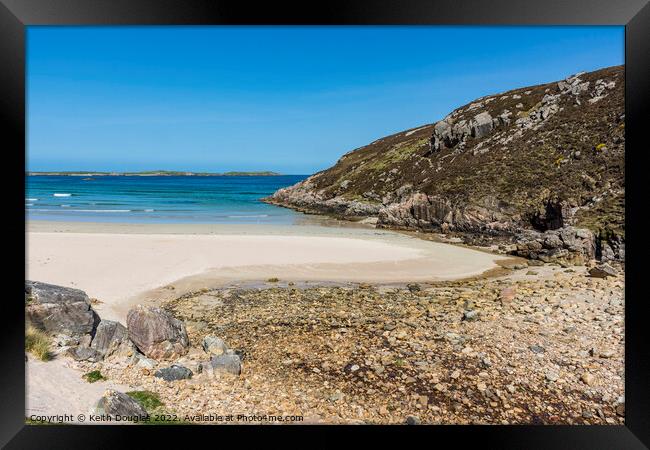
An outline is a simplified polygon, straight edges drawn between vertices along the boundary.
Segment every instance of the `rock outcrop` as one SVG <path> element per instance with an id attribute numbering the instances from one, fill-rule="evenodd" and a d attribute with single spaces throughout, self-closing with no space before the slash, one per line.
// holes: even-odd
<path id="1" fill-rule="evenodd" d="M 127 326 L 129 338 L 145 356 L 155 359 L 170 359 L 177 358 L 187 353 L 189 345 L 189 341 L 184 323 L 173 317 L 167 312 L 157 307 L 148 307 L 139 305 L 129 311 L 127 315 Z"/>
<path id="2" fill-rule="evenodd" d="M 484 204 L 462 205 L 454 205 L 447 199 L 422 193 L 415 193 L 398 203 L 392 203 L 379 211 L 377 226 L 382 227 L 415 228 L 425 230 L 430 229 L 445 232 L 453 231 L 486 232 L 501 232 L 516 231 L 518 228 L 512 219 L 516 212 L 503 205 L 499 205 L 495 199 L 485 199 Z"/>
<path id="3" fill-rule="evenodd" d="M 316 212 L 345 217 L 364 217 L 377 215 L 381 209 L 380 205 L 368 203 L 361 201 L 347 199 L 338 197 L 328 198 L 312 190 L 313 186 L 306 180 L 300 184 L 289 188 L 281 189 L 274 193 L 272 197 L 265 199 L 268 202 L 281 206 L 290 205 L 294 209 L 305 212 Z"/>
<path id="4" fill-rule="evenodd" d="M 72 341 L 77 341 L 85 335 L 94 333 L 96 327 L 99 322 L 99 317 L 92 308 L 89 297 L 82 290 L 33 281 L 25 281 L 26 320 L 36 328 L 51 334 L 60 334 L 70 337 Z"/>
<path id="5" fill-rule="evenodd" d="M 531 243 L 531 249 L 519 248 L 513 253 L 533 258 L 570 259 L 582 252 L 581 259 L 625 260 L 624 181 L 625 138 L 624 71 L 622 65 L 587 73 L 575 74 L 557 82 L 517 89 L 500 94 L 485 96 L 455 110 L 438 122 L 382 138 L 342 156 L 334 166 L 290 187 L 279 190 L 264 201 L 305 212 L 331 215 L 341 218 L 375 223 L 377 227 L 411 229 L 447 233 L 458 233 L 472 239 L 479 235 L 520 244 Z M 574 245 L 555 240 L 554 231 L 569 228 L 562 236 L 583 228 L 589 242 Z M 546 243 L 539 252 L 534 249 L 540 239 Z"/>
<path id="6" fill-rule="evenodd" d="M 516 255 L 532 259 L 538 259 L 546 262 L 550 262 L 558 260 L 563 260 L 582 264 L 587 260 L 596 258 L 596 240 L 594 235 L 590 230 L 571 227 L 565 227 L 559 229 L 543 232 L 531 231 L 527 230 L 518 235 L 516 243 L 516 249 L 511 252 Z"/>

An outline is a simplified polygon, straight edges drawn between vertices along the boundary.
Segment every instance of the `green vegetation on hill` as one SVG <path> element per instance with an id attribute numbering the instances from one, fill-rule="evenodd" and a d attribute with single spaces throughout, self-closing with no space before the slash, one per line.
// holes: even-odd
<path id="1" fill-rule="evenodd" d="M 354 205 L 350 208 L 336 206 L 354 201 L 384 208 L 390 205 L 403 205 L 398 216 L 384 216 L 409 228 L 415 223 L 439 220 L 480 231 L 494 222 L 544 229 L 552 218 L 547 211 L 563 216 L 564 223 L 591 229 L 598 235 L 624 237 L 625 139 L 625 112 L 624 103 L 625 75 L 623 65 L 576 75 L 556 82 L 522 88 L 480 98 L 453 111 L 442 121 L 387 136 L 343 155 L 335 165 L 290 188 L 279 191 L 269 199 L 273 203 L 308 211 L 330 213 L 335 206 L 342 216 L 363 215 L 364 209 Z M 414 209 L 405 202 L 411 193 L 426 194 L 432 203 Z M 446 205 L 436 210 L 435 200 Z"/>

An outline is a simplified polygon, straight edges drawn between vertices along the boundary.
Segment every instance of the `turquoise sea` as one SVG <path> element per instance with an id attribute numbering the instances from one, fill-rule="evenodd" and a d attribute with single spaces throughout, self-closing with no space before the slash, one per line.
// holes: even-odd
<path id="1" fill-rule="evenodd" d="M 273 193 L 278 189 L 289 186 L 305 179 L 308 175 L 284 175 L 280 176 L 99 176 L 90 178 L 78 176 L 26 176 L 26 220 L 151 223 L 293 224 L 300 214 L 288 209 L 262 203 L 260 199 Z"/>

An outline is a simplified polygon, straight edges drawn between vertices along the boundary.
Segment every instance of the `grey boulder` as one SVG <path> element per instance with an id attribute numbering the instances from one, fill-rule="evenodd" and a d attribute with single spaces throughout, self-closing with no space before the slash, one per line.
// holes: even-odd
<path id="1" fill-rule="evenodd" d="M 597 265 L 589 270 L 589 276 L 597 278 L 605 278 L 609 276 L 617 276 L 617 271 L 613 267 L 606 263 Z"/>
<path id="2" fill-rule="evenodd" d="M 79 345 L 80 346 L 71 347 L 66 350 L 66 355 L 71 357 L 77 361 L 88 361 L 95 362 L 99 361 L 104 358 L 99 352 L 92 348 Z"/>
<path id="3" fill-rule="evenodd" d="M 523 257 L 533 259 L 538 259 L 545 262 L 555 262 L 560 260 L 564 260 L 578 262 L 593 259 L 596 253 L 596 240 L 594 234 L 588 230 L 569 226 L 543 232 L 531 230 L 524 230 L 518 233 L 516 241 L 516 250 L 511 253 Z"/>
<path id="4" fill-rule="evenodd" d="M 406 420 L 406 424 L 409 425 L 420 425 L 421 423 L 421 421 L 419 417 L 410 415 L 411 416 L 407 416 Z"/>
<path id="5" fill-rule="evenodd" d="M 229 373 L 235 375 L 241 375 L 241 359 L 239 355 L 234 353 L 227 353 L 212 357 L 209 363 L 203 365 L 203 371 L 207 373 L 212 372 L 210 371 Z"/>
<path id="6" fill-rule="evenodd" d="M 118 322 L 107 320 L 101 320 L 96 330 L 95 335 L 90 346 L 94 350 L 98 352 L 103 358 L 108 357 L 114 354 L 125 356 L 134 351 L 134 347 L 129 339 L 128 334 L 128 329 Z"/>
<path id="7" fill-rule="evenodd" d="M 207 336 L 203 339 L 202 346 L 205 352 L 210 354 L 216 356 L 223 354 L 227 352 L 228 348 L 225 342 L 221 339 L 217 337 L 213 336 Z"/>
<path id="8" fill-rule="evenodd" d="M 100 320 L 99 317 L 91 307 L 90 300 L 86 293 L 81 290 L 33 281 L 25 281 L 26 318 L 29 324 L 40 330 L 53 334 L 61 334 L 72 337 L 78 338 L 86 334 L 92 334 Z"/>
<path id="9" fill-rule="evenodd" d="M 107 390 L 97 404 L 95 408 L 97 414 L 103 415 L 107 415 L 114 419 L 118 417 L 123 420 L 135 421 L 147 419 L 148 414 L 142 405 L 126 394 L 113 390 Z"/>
<path id="10" fill-rule="evenodd" d="M 471 132 L 473 137 L 477 138 L 481 138 L 487 135 L 491 132 L 493 127 L 493 123 L 491 115 L 487 112 L 483 112 L 473 117 L 471 124 Z"/>
<path id="11" fill-rule="evenodd" d="M 189 341 L 184 323 L 173 317 L 168 312 L 156 307 L 148 307 L 139 305 L 129 311 L 127 317 L 127 326 L 129 338 L 142 353 L 148 357 L 156 359 L 175 359 L 187 353 L 189 345 Z"/>
<path id="12" fill-rule="evenodd" d="M 181 365 L 177 364 L 173 364 L 172 366 L 164 368 L 157 370 L 154 374 L 155 377 L 164 379 L 166 381 L 173 381 L 191 378 L 193 374 L 191 370 Z"/>

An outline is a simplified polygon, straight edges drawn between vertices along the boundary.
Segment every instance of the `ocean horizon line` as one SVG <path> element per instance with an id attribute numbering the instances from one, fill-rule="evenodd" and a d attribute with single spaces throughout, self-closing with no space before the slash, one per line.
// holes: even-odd
<path id="1" fill-rule="evenodd" d="M 214 172 L 198 171 L 176 170 L 154 170 L 132 171 L 111 171 L 79 170 L 58 170 L 56 171 L 25 171 L 26 176 L 309 176 L 310 174 L 294 173 L 296 174 L 283 173 L 272 171 L 236 171 Z"/>

